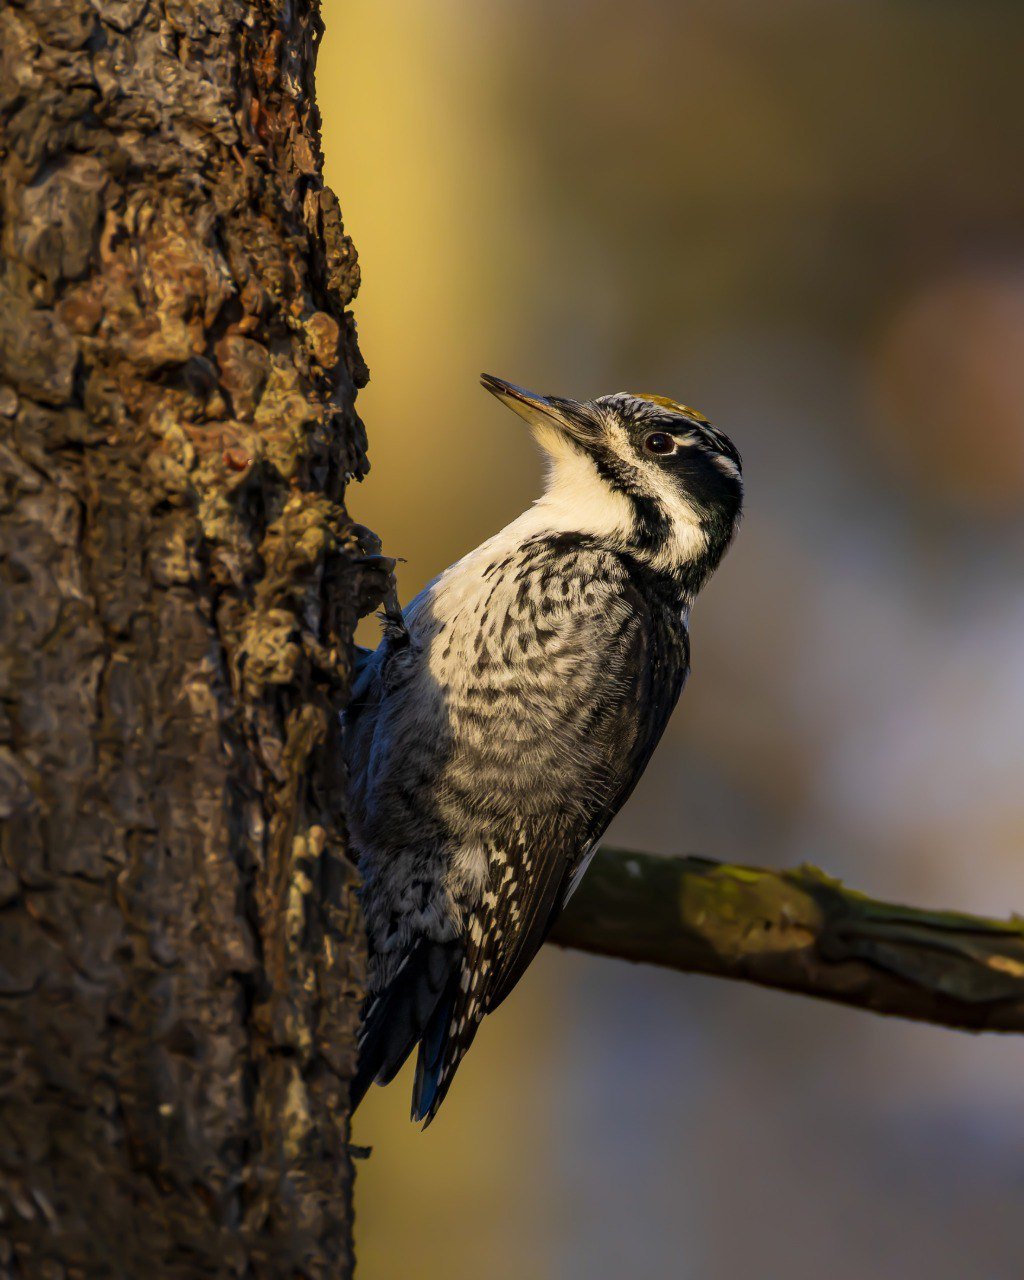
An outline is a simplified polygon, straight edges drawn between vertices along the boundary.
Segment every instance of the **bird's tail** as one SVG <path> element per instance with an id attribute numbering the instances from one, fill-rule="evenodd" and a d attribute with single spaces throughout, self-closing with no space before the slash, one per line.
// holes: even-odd
<path id="1" fill-rule="evenodd" d="M 420 939 L 413 947 L 389 985 L 367 1003 L 359 1043 L 359 1066 L 350 1089 L 352 1111 L 359 1105 L 372 1083 L 387 1084 L 393 1079 L 421 1038 L 432 1039 L 440 1034 L 434 1029 L 440 1024 L 442 1038 L 447 1025 L 461 963 L 462 945 L 458 939 L 442 944 Z"/>
<path id="2" fill-rule="evenodd" d="M 420 1041 L 413 1091 L 411 1116 L 414 1121 L 422 1121 L 424 1129 L 434 1118 L 450 1087 L 457 1069 L 475 1036 L 481 1018 L 474 1008 L 469 1008 L 458 981 L 461 974 L 461 964 L 443 999 L 439 1001 Z"/>

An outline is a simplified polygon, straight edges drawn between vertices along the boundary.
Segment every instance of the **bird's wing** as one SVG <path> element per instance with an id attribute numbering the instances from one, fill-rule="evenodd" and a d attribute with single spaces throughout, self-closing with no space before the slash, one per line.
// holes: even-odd
<path id="1" fill-rule="evenodd" d="M 664 729 L 687 672 L 686 633 L 652 616 L 640 592 L 629 586 L 596 583 L 589 594 L 588 617 L 601 619 L 600 644 L 596 649 L 585 618 L 571 612 L 545 617 L 545 670 L 556 673 L 562 726 L 568 721 L 567 739 L 560 742 L 556 726 L 536 723 L 537 735 L 547 734 L 547 741 L 530 742 L 528 712 L 508 731 L 518 736 L 519 761 L 508 765 L 524 787 L 524 796 L 541 797 L 535 806 L 522 802 L 516 814 L 487 835 L 486 846 L 491 881 L 467 920 L 462 962 L 422 1039 L 414 1094 L 413 1117 L 428 1120 L 435 1114 L 483 1015 L 495 1009 L 513 988 L 541 946 L 589 852 L 632 791 Z M 494 762 L 485 760 L 477 765 L 485 777 Z M 579 744 L 574 758 L 566 758 L 570 742 Z M 561 776 L 552 780 L 551 771 L 561 768 Z"/>

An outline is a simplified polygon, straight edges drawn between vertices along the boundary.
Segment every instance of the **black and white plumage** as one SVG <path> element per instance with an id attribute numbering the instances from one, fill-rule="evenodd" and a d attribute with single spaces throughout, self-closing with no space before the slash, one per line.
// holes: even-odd
<path id="1" fill-rule="evenodd" d="M 418 1045 L 412 1116 L 429 1122 L 436 1112 L 484 1014 L 494 1010 L 522 977 L 579 878 L 598 840 L 639 781 L 689 673 L 689 607 L 731 541 L 742 503 L 741 462 L 733 444 L 695 411 L 662 397 L 615 394 L 588 403 L 538 396 L 485 374 L 483 385 L 528 421 L 549 462 L 546 492 L 524 515 L 440 575 L 407 607 L 403 625 L 391 619 L 379 649 L 365 656 L 345 718 L 352 837 L 364 882 L 362 898 L 370 945 L 369 992 L 353 1098 L 357 1104 L 372 1081 L 388 1082 Z"/>

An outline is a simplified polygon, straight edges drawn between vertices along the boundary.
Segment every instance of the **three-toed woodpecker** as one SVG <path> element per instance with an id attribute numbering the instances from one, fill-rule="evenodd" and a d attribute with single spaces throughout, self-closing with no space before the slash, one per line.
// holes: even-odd
<path id="1" fill-rule="evenodd" d="M 392 610 L 377 651 L 364 653 L 344 725 L 350 788 L 351 837 L 363 879 L 362 901 L 370 945 L 369 982 L 353 1101 L 357 1104 L 372 1081 L 388 1083 L 418 1044 L 412 1118 L 430 1122 L 485 1014 L 495 1009 L 520 979 L 586 867 L 592 850 L 641 777 L 681 691 L 689 668 L 688 616 L 694 597 L 715 569 L 732 538 L 742 503 L 741 459 L 733 444 L 698 412 L 660 396 L 617 393 L 587 402 L 540 396 L 485 374 L 483 385 L 528 422 L 549 463 L 544 495 L 524 514 L 440 575 L 398 618 Z"/>

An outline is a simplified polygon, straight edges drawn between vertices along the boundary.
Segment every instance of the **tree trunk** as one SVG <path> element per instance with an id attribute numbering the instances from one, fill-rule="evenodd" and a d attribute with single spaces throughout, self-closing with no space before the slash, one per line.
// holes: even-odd
<path id="1" fill-rule="evenodd" d="M 0 1275 L 14 1277 L 338 1277 L 352 1270 L 347 1091 L 364 960 L 352 870 L 345 853 L 336 717 L 348 687 L 353 625 L 381 591 L 379 563 L 364 558 L 342 503 L 346 479 L 365 471 L 364 436 L 352 403 L 366 376 L 348 311 L 359 276 L 334 195 L 323 186 L 313 73 L 320 20 L 313 0 L 0 0 L 0 254 L 0 852 Z"/>

